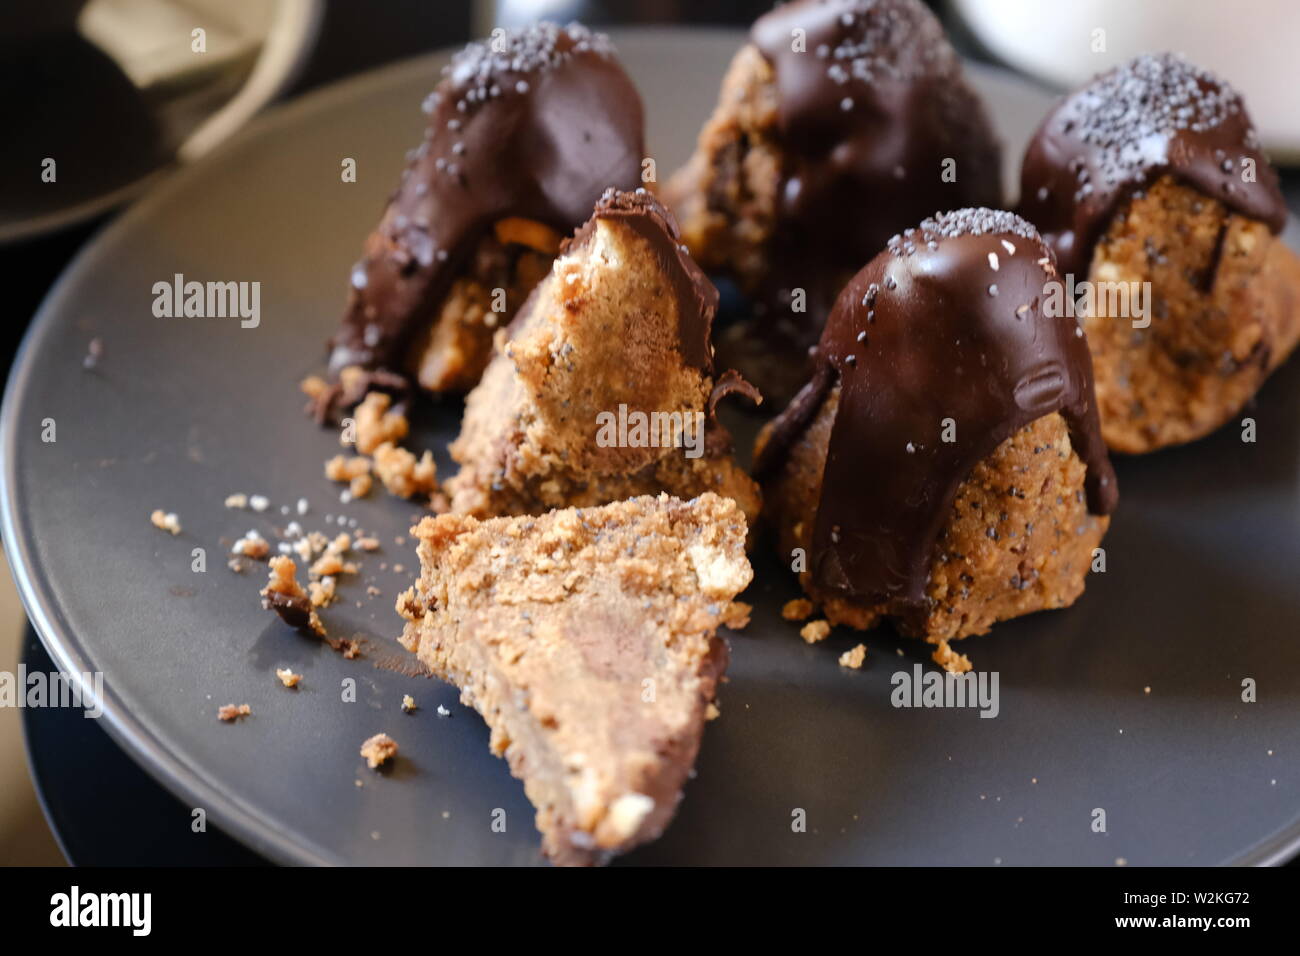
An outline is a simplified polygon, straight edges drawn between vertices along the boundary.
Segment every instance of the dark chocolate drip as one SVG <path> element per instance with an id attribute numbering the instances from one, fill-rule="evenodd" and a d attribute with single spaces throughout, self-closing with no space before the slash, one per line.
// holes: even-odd
<path id="1" fill-rule="evenodd" d="M 1167 173 L 1244 216 L 1265 222 L 1274 233 L 1281 232 L 1287 213 L 1276 175 L 1263 153 L 1240 95 L 1213 75 L 1172 54 L 1142 56 L 1093 80 L 1089 85 L 1064 98 L 1043 122 L 1027 149 L 1022 168 L 1019 214 L 1034 223 L 1056 255 L 1061 272 L 1083 278 L 1091 263 L 1094 246 L 1124 201 Z M 1243 180 L 1243 159 L 1253 161 L 1254 182 Z"/>
<path id="2" fill-rule="evenodd" d="M 414 150 L 399 186 L 352 276 L 352 288 L 341 326 L 332 341 L 331 370 L 353 365 L 401 369 L 403 351 L 414 331 L 430 317 L 491 227 L 506 216 L 533 219 L 566 236 L 584 221 L 606 187 L 636 188 L 644 155 L 643 112 L 639 95 L 619 64 L 607 39 L 576 24 L 563 28 L 545 23 L 469 46 L 456 56 L 424 106 L 430 117 L 423 144 Z"/>
<path id="3" fill-rule="evenodd" d="M 779 463 L 837 380 L 841 391 L 828 449 L 809 565 L 819 585 L 871 602 L 897 599 L 908 605 L 922 605 L 935 543 L 950 513 L 957 489 L 975 465 L 1021 428 L 1050 413 L 1060 412 L 1068 426 L 1073 447 L 1087 468 L 1086 493 L 1090 512 L 1108 514 L 1118 501 L 1115 479 L 1099 429 L 1090 352 L 1076 320 L 1043 312 L 1050 284 L 1059 282 L 1051 257 L 1033 227 L 1012 213 L 970 208 L 941 216 L 890 240 L 889 247 L 856 275 L 838 298 L 820 340 L 815 378 L 777 421 L 760 464 L 768 471 Z M 944 442 L 945 419 L 951 419 L 955 441 Z"/>
<path id="4" fill-rule="evenodd" d="M 670 211 L 644 188 L 631 191 L 607 190 L 597 203 L 591 217 L 562 248 L 562 253 L 589 240 L 599 219 L 615 219 L 632 228 L 649 246 L 658 262 L 658 271 L 672 283 L 679 313 L 679 348 L 686 362 L 708 375 L 713 375 L 712 347 L 710 340 L 712 324 L 719 302 L 718 290 L 694 261 L 681 241 L 678 223 Z"/>
<path id="5" fill-rule="evenodd" d="M 752 27 L 751 40 L 773 68 L 778 99 L 778 129 L 785 163 L 779 188 L 771 290 L 762 298 L 797 324 L 805 345 L 812 345 L 843 282 L 879 251 L 890 236 L 938 209 L 1001 204 L 1000 151 L 982 106 L 963 78 L 959 61 L 933 14 L 918 0 L 796 0 L 761 17 Z M 803 288 L 807 298 L 804 314 L 789 313 L 790 289 Z M 945 160 L 955 160 L 952 176 L 945 182 Z"/>

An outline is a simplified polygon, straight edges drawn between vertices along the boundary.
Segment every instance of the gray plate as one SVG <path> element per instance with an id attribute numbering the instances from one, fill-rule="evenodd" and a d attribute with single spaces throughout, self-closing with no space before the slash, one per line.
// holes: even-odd
<path id="1" fill-rule="evenodd" d="M 320 471 L 337 440 L 302 419 L 296 381 L 319 365 L 351 265 L 421 127 L 420 103 L 444 58 L 433 56 L 302 99 L 259 122 L 214 156 L 179 175 L 116 222 L 74 264 L 44 305 L 10 381 L 3 411 L 4 540 L 34 624 L 62 668 L 105 673 L 108 729 L 163 783 L 252 847 L 283 863 L 536 863 L 537 838 L 522 788 L 487 750 L 487 730 L 446 685 L 372 666 L 381 655 L 398 655 L 393 597 L 411 576 L 414 554 L 393 544 L 417 512 L 383 495 L 343 507 Z M 1152 864 L 1278 861 L 1300 841 L 1300 592 L 1300 364 L 1293 363 L 1266 386 L 1252 410 L 1260 440 L 1244 445 L 1232 427 L 1193 446 L 1119 464 L 1123 501 L 1106 542 L 1110 565 L 1074 608 L 1008 623 L 964 646 L 980 669 L 999 672 L 1001 716 L 890 707 L 891 675 L 926 658 L 886 630 L 865 637 L 871 654 L 863 672 L 841 670 L 835 658 L 860 638 L 845 633 L 808 648 L 776 611 L 795 592 L 787 574 L 764 553 L 756 557 L 755 621 L 733 641 L 731 677 L 676 822 L 659 842 L 627 858 L 640 863 Z M 225 569 L 220 540 L 285 523 L 277 508 L 302 496 L 313 502 L 308 527 L 344 511 L 386 541 L 326 619 L 335 633 L 371 635 L 370 658 L 352 662 L 291 633 L 258 606 L 262 572 L 241 577 Z M 644 92 L 661 171 L 684 159 L 738 38 L 735 33 L 639 31 L 618 36 L 624 61 Z M 179 272 L 191 279 L 261 281 L 263 324 L 250 331 L 227 319 L 155 319 L 151 286 Z M 1015 159 L 1046 105 L 1044 96 L 994 74 L 976 73 Z M 374 732 L 388 731 L 403 748 L 395 772 L 379 776 L 363 768 L 356 748 Z M 458 421 L 458 406 L 436 408 L 422 429 L 441 454 Z M 273 508 L 262 516 L 222 508 L 233 491 L 267 494 Z M 185 532 L 174 538 L 149 527 L 153 508 L 178 512 Z M 233 727 L 216 722 L 217 706 L 249 702 L 254 716 Z M 287 664 L 306 676 L 297 694 L 280 689 L 272 671 Z M 95 372 L 80 367 L 89 339 L 99 336 L 105 352 Z M 357 158 L 360 182 L 339 183 L 342 158 Z M 1241 702 L 1241 680 L 1258 681 L 1258 703 Z M 207 573 L 191 571 L 192 548 L 207 548 Z M 357 703 L 340 701 L 344 679 L 357 681 Z M 1092 832 L 1093 808 L 1106 809 L 1107 832 Z M 43 419 L 56 420 L 57 442 L 41 442 Z M 506 810 L 507 832 L 490 829 L 493 809 Z M 410 717 L 398 709 L 406 692 L 422 707 Z M 792 832 L 794 810 L 805 810 L 808 832 Z M 363 590 L 371 578 L 385 593 L 371 600 Z"/>

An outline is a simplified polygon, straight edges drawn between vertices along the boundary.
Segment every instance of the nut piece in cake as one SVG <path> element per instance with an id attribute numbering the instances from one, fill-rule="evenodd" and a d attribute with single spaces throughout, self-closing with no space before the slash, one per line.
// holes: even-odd
<path id="1" fill-rule="evenodd" d="M 1276 174 L 1264 156 L 1241 97 L 1220 79 L 1173 54 L 1137 57 L 1065 98 L 1045 120 L 1027 150 L 1022 170 L 1021 213 L 1035 224 L 1055 253 L 1090 341 L 1103 437 L 1112 450 L 1138 454 L 1200 438 L 1234 417 L 1300 340 L 1300 261 L 1278 236 L 1288 215 Z"/>
<path id="2" fill-rule="evenodd" d="M 460 435 L 450 450 L 461 470 L 444 484 L 452 511 L 477 516 L 540 513 L 556 507 L 597 505 L 642 494 L 667 493 L 690 499 L 708 490 L 737 500 L 748 517 L 758 514 L 758 488 L 731 456 L 730 436 L 714 416 L 715 404 L 730 391 L 754 392 L 732 372 L 715 379 L 709 336 L 718 293 L 682 249 L 672 216 L 648 192 L 622 193 L 611 190 L 601 199 L 588 223 L 575 235 L 505 337 L 478 387 L 468 397 Z"/>
<path id="3" fill-rule="evenodd" d="M 595 864 L 657 837 L 670 822 L 698 750 L 705 721 L 727 661 L 726 645 L 716 633 L 735 597 L 753 576 L 745 555 L 746 521 L 736 502 L 707 492 L 692 501 L 646 496 L 603 506 L 483 521 L 453 514 L 425 518 L 414 530 L 422 569 L 417 584 L 398 600 L 398 610 L 407 620 L 401 642 L 437 675 L 460 688 L 462 701 L 482 714 L 491 729 L 491 748 L 506 759 L 538 810 L 536 821 L 546 854 L 558 864 Z"/>
<path id="4" fill-rule="evenodd" d="M 603 190 L 612 185 L 632 189 L 639 183 L 644 149 L 642 104 L 607 38 L 580 25 L 537 24 L 526 28 L 497 30 L 490 41 L 472 43 L 455 56 L 424 105 L 428 116 L 426 136 L 411 152 L 394 196 L 352 271 L 347 309 L 331 344 L 330 370 L 337 375 L 347 368 L 398 373 L 432 392 L 465 392 L 476 383 L 491 356 L 494 331 L 506 325 L 550 267 L 562 237 L 580 225 Z M 348 404 L 337 388 L 312 382 L 314 405 Z"/>
<path id="5" fill-rule="evenodd" d="M 831 623 L 865 629 L 888 616 L 906 633 L 936 643 L 985 632 L 998 620 L 1071 604 L 1079 596 L 1117 497 L 1114 476 L 1099 432 L 1087 341 L 1073 318 L 1043 313 L 1044 287 L 1058 281 L 1049 255 L 1032 226 L 1012 213 L 981 209 L 945 213 L 899 235 L 846 286 L 826 324 L 812 381 L 760 437 L 756 463 L 784 559 L 794 561 L 801 585 Z M 944 654 L 945 666 L 956 666 L 961 655 Z"/>
<path id="6" fill-rule="evenodd" d="M 981 102 L 965 81 L 960 62 L 933 13 L 919 0 L 794 0 L 759 18 L 728 70 L 715 111 L 702 130 L 692 159 L 665 187 L 665 200 L 680 218 L 685 243 L 706 272 L 728 274 L 754 302 L 754 315 L 720 330 L 717 347 L 721 361 L 745 374 L 778 410 L 807 379 L 803 354 L 814 345 L 839 289 L 891 236 L 939 209 L 1001 204 L 1000 150 Z"/>

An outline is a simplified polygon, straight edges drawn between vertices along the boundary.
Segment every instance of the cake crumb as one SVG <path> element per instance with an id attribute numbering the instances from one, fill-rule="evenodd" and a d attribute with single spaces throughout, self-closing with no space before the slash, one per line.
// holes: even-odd
<path id="1" fill-rule="evenodd" d="M 401 707 L 403 711 L 409 714 L 418 709 L 415 700 L 411 695 L 408 694 L 403 696 Z"/>
<path id="2" fill-rule="evenodd" d="M 340 532 L 326 547 L 323 554 L 309 569 L 309 576 L 315 579 L 327 576 L 335 576 L 342 573 L 355 574 L 358 567 L 353 563 L 344 561 L 343 556 L 351 547 L 351 536 L 345 532 Z"/>
<path id="3" fill-rule="evenodd" d="M 249 507 L 258 513 L 266 511 L 270 504 L 269 499 L 263 495 L 251 495 L 248 500 Z"/>
<path id="4" fill-rule="evenodd" d="M 748 626 L 753 608 L 750 604 L 739 601 L 731 601 L 727 607 L 722 618 L 723 625 L 732 630 L 741 630 Z"/>
<path id="5" fill-rule="evenodd" d="M 379 733 L 369 738 L 361 745 L 360 755 L 364 758 L 371 769 L 377 769 L 395 756 L 398 750 L 398 746 L 387 734 Z"/>
<path id="6" fill-rule="evenodd" d="M 295 673 L 290 668 L 278 668 L 275 673 L 278 678 L 284 687 L 293 689 L 297 687 L 302 678 L 302 675 Z"/>
<path id="7" fill-rule="evenodd" d="M 237 493 L 227 496 L 224 502 L 224 506 L 228 509 L 246 509 L 248 506 L 248 495 L 241 493 Z"/>
<path id="8" fill-rule="evenodd" d="M 296 578 L 297 565 L 290 557 L 278 555 L 271 558 L 268 584 L 262 589 L 263 607 L 275 611 L 284 622 L 297 629 L 309 632 L 323 638 L 327 633 L 312 604 L 309 596 Z"/>
<path id="9" fill-rule="evenodd" d="M 860 669 L 862 666 L 866 657 L 867 650 L 864 644 L 859 643 L 854 648 L 841 654 L 839 658 L 839 662 L 840 666 L 853 669 Z"/>
<path id="10" fill-rule="evenodd" d="M 409 499 L 417 495 L 430 496 L 437 490 L 436 467 L 431 451 L 426 450 L 421 458 L 417 459 L 413 453 L 390 442 L 384 442 L 374 449 L 373 471 L 389 493 L 404 499 Z"/>
<path id="11" fill-rule="evenodd" d="M 246 703 L 238 705 L 230 704 L 221 706 L 218 711 L 218 720 L 225 722 L 233 722 L 241 718 L 251 714 L 251 707 Z"/>
<path id="12" fill-rule="evenodd" d="M 804 641 L 809 644 L 813 644 L 823 640 L 831 633 L 831 625 L 825 619 L 819 619 L 808 623 L 801 628 L 800 634 Z"/>
<path id="13" fill-rule="evenodd" d="M 404 414 L 399 410 L 390 410 L 392 396 L 380 391 L 370 391 L 354 410 L 355 430 L 355 445 L 358 452 L 368 455 L 385 443 L 395 444 L 405 438 L 409 430 L 409 424 Z M 340 438 L 340 444 L 346 444 L 345 435 Z"/>
<path id="14" fill-rule="evenodd" d="M 797 598 L 789 601 L 784 604 L 781 611 L 782 618 L 788 621 L 801 621 L 806 619 L 813 613 L 814 607 L 811 601 L 804 598 Z"/>
<path id="15" fill-rule="evenodd" d="M 257 560 L 261 560 L 267 557 L 270 551 L 270 543 L 254 529 L 249 531 L 246 535 L 235 542 L 231 550 L 232 556 L 242 556 Z"/>
<path id="16" fill-rule="evenodd" d="M 376 537 L 366 536 L 358 539 L 355 543 L 356 548 L 363 551 L 370 552 L 376 551 L 381 546 L 379 541 Z"/>
<path id="17" fill-rule="evenodd" d="M 947 640 L 940 640 L 932 656 L 932 660 L 950 673 L 965 673 L 972 670 L 973 665 L 967 656 L 952 650 Z"/>
<path id="18" fill-rule="evenodd" d="M 331 386 L 322 376 L 312 374 L 308 376 L 301 381 L 299 385 L 300 390 L 311 399 L 316 400 L 320 398 L 330 390 Z"/>
<path id="19" fill-rule="evenodd" d="M 331 576 L 324 576 L 320 580 L 309 582 L 307 588 L 311 603 L 315 607 L 326 607 L 337 598 L 336 579 Z"/>
<path id="20" fill-rule="evenodd" d="M 364 456 L 346 456 L 342 454 L 337 454 L 324 463 L 324 476 L 334 482 L 349 483 L 356 479 L 370 475 L 372 465 L 370 459 Z"/>
<path id="21" fill-rule="evenodd" d="M 154 526 L 162 530 L 167 531 L 173 535 L 178 535 L 182 529 L 177 515 L 171 512 L 165 513 L 160 509 L 155 509 L 151 515 L 151 521 Z"/>
<path id="22" fill-rule="evenodd" d="M 720 717 L 721 713 L 715 702 L 710 701 L 707 706 L 705 712 L 705 720 L 712 721 Z"/>

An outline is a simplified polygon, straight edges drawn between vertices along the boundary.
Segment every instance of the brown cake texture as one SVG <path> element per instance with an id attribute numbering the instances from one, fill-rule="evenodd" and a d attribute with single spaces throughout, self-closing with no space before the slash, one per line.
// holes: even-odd
<path id="1" fill-rule="evenodd" d="M 1139 454 L 1199 438 L 1233 418 L 1300 339 L 1300 263 L 1279 237 L 1288 215 L 1276 173 L 1264 155 L 1241 96 L 1218 77 L 1172 54 L 1138 56 L 1065 97 L 1043 122 L 1026 151 L 1021 176 L 1021 214 L 1037 226 L 1074 290 L 1092 348 L 1103 435 L 1112 450 Z"/>
<path id="2" fill-rule="evenodd" d="M 753 576 L 745 555 L 746 521 L 734 501 L 707 493 L 691 501 L 647 496 L 602 506 L 483 521 L 453 513 L 424 519 L 414 530 L 422 569 L 417 584 L 398 600 L 398 610 L 407 620 L 401 642 L 440 677 L 454 684 L 491 727 L 491 750 L 506 760 L 535 806 L 545 854 L 558 865 L 592 865 L 658 837 L 670 822 L 693 765 L 728 655 L 717 628 L 740 623 L 748 609 L 732 601 Z"/>
<path id="3" fill-rule="evenodd" d="M 1131 200 L 1097 245 L 1088 274 L 1090 280 L 1122 284 L 1150 283 L 1149 327 L 1135 327 L 1132 315 L 1109 315 L 1111 298 L 1097 295 L 1095 308 L 1082 314 L 1092 352 L 1103 436 L 1113 451 L 1139 453 L 1200 438 L 1237 416 L 1273 370 L 1287 358 L 1300 339 L 1300 260 L 1264 223 L 1233 213 L 1225 205 L 1166 175 L 1142 195 Z"/>
<path id="4" fill-rule="evenodd" d="M 794 0 L 759 19 L 725 75 L 715 111 L 700 132 L 695 154 L 665 186 L 664 198 L 681 220 L 684 241 L 706 273 L 730 276 L 750 300 L 753 316 L 719 330 L 718 356 L 755 383 L 777 411 L 806 379 L 808 368 L 799 358 L 816 343 L 826 316 L 840 289 L 893 235 L 938 209 L 1001 205 L 1000 150 L 981 102 L 965 81 L 959 61 L 935 16 L 918 0 Z"/>
<path id="5" fill-rule="evenodd" d="M 378 383 L 388 390 L 404 379 L 434 393 L 463 393 L 474 387 L 491 357 L 494 333 L 508 323 L 549 268 L 563 237 L 579 226 L 606 187 L 638 187 L 645 153 L 642 103 L 607 37 L 575 23 L 564 26 L 543 22 L 519 29 L 499 29 L 488 40 L 469 44 L 444 68 L 442 79 L 423 105 L 428 118 L 423 140 L 410 151 L 400 181 L 351 276 L 347 307 L 330 345 L 330 368 L 338 384 L 322 397 L 330 416 L 361 398 L 343 377 L 363 373 L 362 391 Z"/>
<path id="6" fill-rule="evenodd" d="M 1084 466 L 1072 447 L 1067 427 L 1058 413 L 1037 420 L 1006 440 L 961 483 L 935 545 L 926 586 L 926 607 L 919 612 L 901 602 L 865 603 L 819 586 L 808 569 L 798 574 L 800 585 L 832 624 L 867 630 L 888 617 L 906 634 L 935 644 L 988 632 L 994 623 L 1045 609 L 1069 607 L 1079 596 L 1110 518 L 1089 514 L 1084 493 Z M 777 530 L 780 552 L 786 558 L 797 548 L 810 553 L 830 430 L 840 401 L 838 385 L 829 392 L 811 424 L 791 450 L 786 468 L 765 489 L 766 515 Z"/>
<path id="7" fill-rule="evenodd" d="M 450 451 L 461 470 L 443 485 L 453 511 L 478 516 L 541 513 L 556 507 L 595 505 L 661 491 L 689 499 L 709 490 L 736 500 L 748 517 L 759 513 L 758 485 L 734 462 L 729 434 L 714 417 L 715 403 L 730 391 L 752 391 L 732 374 L 715 378 L 709 336 L 718 293 L 681 248 L 673 218 L 648 192 L 607 193 L 589 221 L 573 238 L 508 333 L 499 337 L 495 358 L 468 399 L 460 434 Z M 638 420 L 659 427 L 636 433 L 631 425 Z"/>
<path id="8" fill-rule="evenodd" d="M 863 629 L 891 619 L 903 633 L 938 645 L 933 658 L 948 669 L 969 670 L 969 660 L 949 649 L 948 641 L 987 632 L 996 621 L 1073 603 L 1079 596 L 1116 502 L 1114 478 L 1100 434 L 1086 337 L 1074 319 L 1042 309 L 1049 288 L 1059 281 L 1051 256 L 1033 227 L 1010 212 L 971 208 L 942 214 L 900 234 L 845 287 L 825 327 L 812 379 L 788 408 L 759 435 L 755 466 L 764 484 L 765 513 L 776 529 L 780 551 L 828 622 Z"/>

